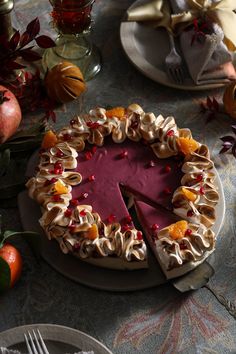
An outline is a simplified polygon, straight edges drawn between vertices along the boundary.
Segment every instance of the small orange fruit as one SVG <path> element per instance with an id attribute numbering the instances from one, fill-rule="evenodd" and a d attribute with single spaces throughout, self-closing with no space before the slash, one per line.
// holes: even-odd
<path id="1" fill-rule="evenodd" d="M 88 230 L 86 233 L 86 238 L 91 239 L 89 240 L 93 240 L 96 239 L 99 235 L 98 228 L 96 224 L 93 224 Z"/>
<path id="2" fill-rule="evenodd" d="M 188 225 L 187 221 L 183 220 L 177 222 L 173 224 L 172 224 L 168 227 L 169 231 L 169 233 L 172 239 L 179 239 L 183 238 L 187 230 L 188 226 Z"/>
<path id="3" fill-rule="evenodd" d="M 120 119 L 124 118 L 125 114 L 125 109 L 122 107 L 116 107 L 106 111 L 106 114 L 107 118 L 111 118 L 115 117 Z"/>
<path id="4" fill-rule="evenodd" d="M 11 277 L 10 283 L 10 287 L 14 287 L 13 286 L 20 277 L 22 270 L 22 259 L 21 255 L 17 249 L 9 243 L 5 243 L 0 249 L 0 257 L 6 261 L 10 269 Z"/>
<path id="5" fill-rule="evenodd" d="M 182 192 L 187 199 L 193 202 L 197 199 L 197 195 L 193 192 L 192 192 L 189 190 L 183 187 L 182 188 Z"/>
<path id="6" fill-rule="evenodd" d="M 196 151 L 199 146 L 199 143 L 195 140 L 190 138 L 180 137 L 176 139 L 179 146 L 181 152 L 185 155 L 187 155 L 195 151 Z"/>
<path id="7" fill-rule="evenodd" d="M 58 141 L 56 134 L 51 130 L 50 130 L 46 132 L 43 138 L 41 146 L 44 149 L 48 149 L 56 145 Z"/>
<path id="8" fill-rule="evenodd" d="M 68 193 L 68 188 L 63 184 L 59 181 L 57 181 L 54 185 L 53 190 L 53 194 L 55 195 L 59 195 Z"/>

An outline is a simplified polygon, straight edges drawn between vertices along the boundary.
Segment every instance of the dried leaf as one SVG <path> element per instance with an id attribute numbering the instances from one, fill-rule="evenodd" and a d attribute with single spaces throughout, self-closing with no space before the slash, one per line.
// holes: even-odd
<path id="1" fill-rule="evenodd" d="M 28 44 L 31 40 L 28 32 L 26 31 L 21 35 L 20 39 L 20 43 L 19 43 L 21 47 L 23 47 Z"/>
<path id="2" fill-rule="evenodd" d="M 219 110 L 219 104 L 215 98 L 214 96 L 212 100 L 212 105 L 214 109 L 214 110 L 218 112 Z"/>
<path id="3" fill-rule="evenodd" d="M 32 50 L 27 48 L 28 49 L 24 49 L 20 50 L 20 56 L 25 60 L 31 62 L 38 60 L 42 58 L 41 55 L 36 52 Z"/>
<path id="4" fill-rule="evenodd" d="M 55 46 L 55 42 L 49 37 L 45 35 L 42 35 L 35 38 L 35 40 L 39 47 L 43 48 L 45 49 L 50 48 Z"/>
<path id="5" fill-rule="evenodd" d="M 232 125 L 231 127 L 234 134 L 236 135 L 236 125 Z"/>
<path id="6" fill-rule="evenodd" d="M 235 138 L 231 136 L 226 136 L 219 138 L 224 142 L 231 142 L 229 143 L 234 144 L 235 140 Z"/>
<path id="7" fill-rule="evenodd" d="M 26 30 L 28 33 L 30 37 L 30 38 L 34 38 L 40 31 L 40 25 L 39 20 L 36 16 L 36 18 L 28 24 Z"/>
<path id="8" fill-rule="evenodd" d="M 9 46 L 11 50 L 15 50 L 17 47 L 19 43 L 20 37 L 20 32 L 18 31 L 16 31 L 11 38 L 9 42 Z"/>
<path id="9" fill-rule="evenodd" d="M 227 152 L 230 148 L 231 147 L 228 148 L 224 147 L 220 150 L 219 154 L 221 154 Z"/>
<path id="10" fill-rule="evenodd" d="M 21 69 L 25 68 L 25 66 L 17 62 L 13 61 L 10 61 L 5 65 L 6 69 L 14 70 Z"/>
<path id="11" fill-rule="evenodd" d="M 207 96 L 207 101 L 206 102 L 207 106 L 211 111 L 211 109 L 213 105 L 213 104 L 209 96 Z"/>

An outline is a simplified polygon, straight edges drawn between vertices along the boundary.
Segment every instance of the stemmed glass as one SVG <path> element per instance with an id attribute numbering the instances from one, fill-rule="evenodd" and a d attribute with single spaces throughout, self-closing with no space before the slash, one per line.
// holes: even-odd
<path id="1" fill-rule="evenodd" d="M 44 71 L 62 61 L 69 61 L 79 66 L 84 76 L 85 80 L 89 80 L 95 76 L 101 69 L 101 57 L 98 48 L 90 41 L 91 19 L 91 12 L 93 4 L 95 0 L 49 0 L 53 8 L 51 15 L 53 27 L 57 30 L 58 34 L 56 41 L 56 47 L 52 48 L 46 50 L 43 57 L 43 63 Z"/>

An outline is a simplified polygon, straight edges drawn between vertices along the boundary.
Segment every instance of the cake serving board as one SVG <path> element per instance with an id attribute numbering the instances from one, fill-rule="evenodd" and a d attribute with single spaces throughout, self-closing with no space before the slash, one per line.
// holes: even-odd
<path id="1" fill-rule="evenodd" d="M 146 289 L 166 283 L 167 281 L 159 265 L 149 248 L 148 259 L 149 268 L 131 271 L 125 271 L 108 269 L 97 267 L 80 260 L 72 255 L 64 254 L 55 240 L 49 241 L 38 221 L 41 216 L 40 206 L 28 196 L 28 191 L 22 191 L 18 197 L 18 202 L 22 226 L 25 231 L 33 231 L 37 232 L 41 235 L 42 247 L 41 253 L 42 257 L 50 266 L 63 275 L 72 280 L 87 286 L 94 288 L 111 291 L 133 291 Z M 215 169 L 216 179 L 216 184 L 218 188 L 220 200 L 216 208 L 216 222 L 212 228 L 217 237 L 223 224 L 225 211 L 225 201 L 223 187 L 218 173 Z M 29 161 L 26 173 L 28 177 L 32 176 L 37 165 L 38 157 L 38 152 L 35 152 Z"/>

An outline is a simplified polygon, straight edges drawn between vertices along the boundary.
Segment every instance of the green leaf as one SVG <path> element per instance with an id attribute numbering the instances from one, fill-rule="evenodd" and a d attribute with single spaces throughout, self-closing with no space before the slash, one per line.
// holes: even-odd
<path id="1" fill-rule="evenodd" d="M 25 240 L 29 245 L 33 253 L 37 259 L 39 259 L 41 254 L 41 235 L 35 232 L 27 231 L 18 232 L 10 230 L 6 230 L 8 231 L 5 231 L 2 237 L 0 244 L 0 248 L 2 247 L 5 242 L 9 237 L 20 236 L 24 238 Z"/>
<path id="2" fill-rule="evenodd" d="M 0 257 L 0 292 L 2 292 L 10 288 L 11 274 L 10 268 L 8 264 L 4 259 Z"/>

